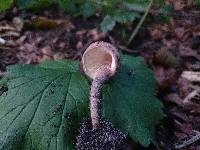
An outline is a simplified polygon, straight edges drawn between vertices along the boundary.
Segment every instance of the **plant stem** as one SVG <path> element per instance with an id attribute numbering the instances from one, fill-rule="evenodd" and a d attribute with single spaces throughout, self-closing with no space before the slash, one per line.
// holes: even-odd
<path id="1" fill-rule="evenodd" d="M 151 0 L 144 14 L 140 20 L 136 27 L 132 33 L 128 41 L 127 46 L 129 46 L 135 36 L 138 32 L 144 21 L 150 10 L 150 8 L 153 2 L 153 0 Z"/>
<path id="2" fill-rule="evenodd" d="M 110 70 L 106 67 L 104 66 L 99 68 L 96 74 L 96 76 L 94 80 L 92 82 L 90 94 L 90 109 L 92 125 L 93 129 L 95 129 L 99 127 L 101 116 L 101 106 L 102 92 L 102 88 L 105 81 L 109 79 L 110 75 Z"/>

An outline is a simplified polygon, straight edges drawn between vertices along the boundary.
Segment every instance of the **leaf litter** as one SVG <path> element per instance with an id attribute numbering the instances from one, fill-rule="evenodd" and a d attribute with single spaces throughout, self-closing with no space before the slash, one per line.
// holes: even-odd
<path id="1" fill-rule="evenodd" d="M 166 118 L 157 129 L 157 142 L 159 147 L 164 150 L 177 149 L 196 149 L 200 148 L 199 132 L 200 130 L 200 119 L 199 115 L 200 103 L 199 93 L 200 85 L 197 74 L 199 74 L 200 68 L 200 9 L 195 6 L 188 0 L 166 0 L 166 2 L 174 6 L 175 12 L 171 18 L 169 23 L 152 23 L 145 26 L 144 35 L 139 32 L 135 39 L 129 47 L 124 46 L 123 42 L 111 32 L 106 34 L 99 31 L 97 27 L 100 22 L 96 18 L 88 20 L 79 19 L 74 20 L 62 13 L 55 19 L 51 11 L 46 11 L 39 14 L 27 14 L 14 10 L 11 15 L 0 20 L 0 30 L 3 25 L 8 28 L 0 31 L 0 35 L 7 32 L 8 36 L 1 36 L 0 47 L 0 71 L 3 75 L 7 66 L 13 64 L 19 63 L 24 64 L 30 64 L 40 63 L 46 60 L 51 59 L 55 60 L 64 58 L 69 59 L 79 59 L 89 42 L 100 40 L 105 40 L 116 44 L 117 47 L 132 55 L 140 55 L 144 57 L 147 63 L 153 69 L 158 85 L 157 95 L 163 100 L 165 106 Z M 31 21 L 35 19 L 41 21 L 49 21 L 53 24 L 50 29 L 42 29 L 39 27 L 35 28 Z M 22 29 L 14 25 L 13 21 L 16 16 L 20 19 L 24 21 Z M 151 146 L 147 149 L 156 149 Z M 62 26 L 63 22 L 66 25 Z"/>

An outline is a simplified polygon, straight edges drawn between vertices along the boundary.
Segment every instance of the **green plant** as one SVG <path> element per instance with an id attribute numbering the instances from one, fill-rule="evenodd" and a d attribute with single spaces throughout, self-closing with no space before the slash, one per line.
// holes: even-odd
<path id="1" fill-rule="evenodd" d="M 65 9 L 65 11 L 70 12 L 73 14 L 75 13 L 75 16 L 80 15 L 82 15 L 86 18 L 96 14 L 98 12 L 102 14 L 103 20 L 100 26 L 102 31 L 105 32 L 112 30 L 116 24 L 116 23 L 125 24 L 134 20 L 140 17 L 140 16 L 139 12 L 144 11 L 148 2 L 147 0 L 140 1 L 134 0 L 124 0 L 126 1 L 118 0 L 78 0 L 71 2 L 73 1 L 67 0 L 60 0 L 59 3 L 61 7 Z"/>
<path id="2" fill-rule="evenodd" d="M 200 0 L 195 0 L 196 3 L 199 7 L 200 5 Z"/>
<path id="3" fill-rule="evenodd" d="M 39 10 L 45 8 L 49 6 L 53 3 L 53 0 L 16 0 L 16 4 L 18 8 L 22 9 L 31 10 Z"/>
<path id="4" fill-rule="evenodd" d="M 38 149 L 42 150 L 53 149 L 57 149 L 70 150 L 75 149 L 74 144 L 75 137 L 78 133 L 79 124 L 82 119 L 89 116 L 88 107 L 89 84 L 87 79 L 79 72 L 79 62 L 61 60 L 59 61 L 48 61 L 38 65 L 16 65 L 8 67 L 8 73 L 9 79 L 7 83 L 8 87 L 8 91 L 4 92 L 0 97 L 0 149 L 5 150 L 18 149 L 22 150 L 29 149 Z M 103 88 L 103 107 L 102 114 L 103 118 L 110 121 L 124 133 L 129 135 L 135 141 L 147 146 L 154 140 L 155 134 L 155 125 L 163 118 L 162 105 L 155 97 L 155 81 L 152 72 L 144 63 L 142 57 L 133 57 L 125 55 L 121 55 L 121 66 L 117 74 Z"/>
<path id="5" fill-rule="evenodd" d="M 5 11 L 11 7 L 13 3 L 13 0 L 0 0 L 0 13 Z"/>
<path id="6" fill-rule="evenodd" d="M 54 3 L 58 3 L 61 9 L 72 15 L 76 17 L 78 16 L 82 16 L 86 18 L 97 14 L 96 13 L 102 14 L 101 15 L 103 19 L 100 25 L 101 29 L 103 32 L 107 32 L 113 29 L 117 23 L 121 24 L 125 24 L 133 21 L 137 18 L 141 17 L 140 13 L 146 12 L 145 11 L 149 3 L 151 3 L 151 0 L 72 0 L 74 1 L 68 0 L 60 0 L 56 1 L 48 0 L 16 0 L 15 2 L 18 8 L 22 9 L 31 10 L 40 10 L 49 6 Z M 7 1 L 1 3 L 5 5 L 0 6 L 0 11 L 4 11 L 9 8 L 10 8 L 11 4 L 13 4 L 13 0 L 5 0 Z M 160 0 L 158 1 L 160 2 L 155 2 L 157 3 L 161 3 Z"/>

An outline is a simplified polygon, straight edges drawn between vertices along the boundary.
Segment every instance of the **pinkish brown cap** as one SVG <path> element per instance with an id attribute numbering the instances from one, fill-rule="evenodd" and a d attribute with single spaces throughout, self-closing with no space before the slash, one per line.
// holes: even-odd
<path id="1" fill-rule="evenodd" d="M 82 57 L 82 64 L 83 70 L 87 76 L 88 76 L 92 79 L 94 79 L 95 78 L 99 68 L 103 67 L 101 66 L 106 66 L 107 69 L 108 67 L 110 72 L 110 76 L 116 75 L 115 74 L 116 72 L 119 67 L 120 64 L 119 59 L 119 55 L 118 51 L 114 46 L 109 43 L 101 41 L 97 42 L 92 43 L 88 48 L 87 48 Z"/>

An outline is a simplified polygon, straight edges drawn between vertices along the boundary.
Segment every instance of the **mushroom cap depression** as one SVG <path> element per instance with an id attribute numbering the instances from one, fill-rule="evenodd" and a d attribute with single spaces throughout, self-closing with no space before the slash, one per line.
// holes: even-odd
<path id="1" fill-rule="evenodd" d="M 94 79 L 99 68 L 103 67 L 101 66 L 106 66 L 110 71 L 110 76 L 113 76 L 116 72 L 119 67 L 119 55 L 118 51 L 114 46 L 109 43 L 100 41 L 101 42 L 96 42 L 91 44 L 86 50 L 83 55 L 82 60 L 82 68 L 86 75 L 92 79 Z"/>

